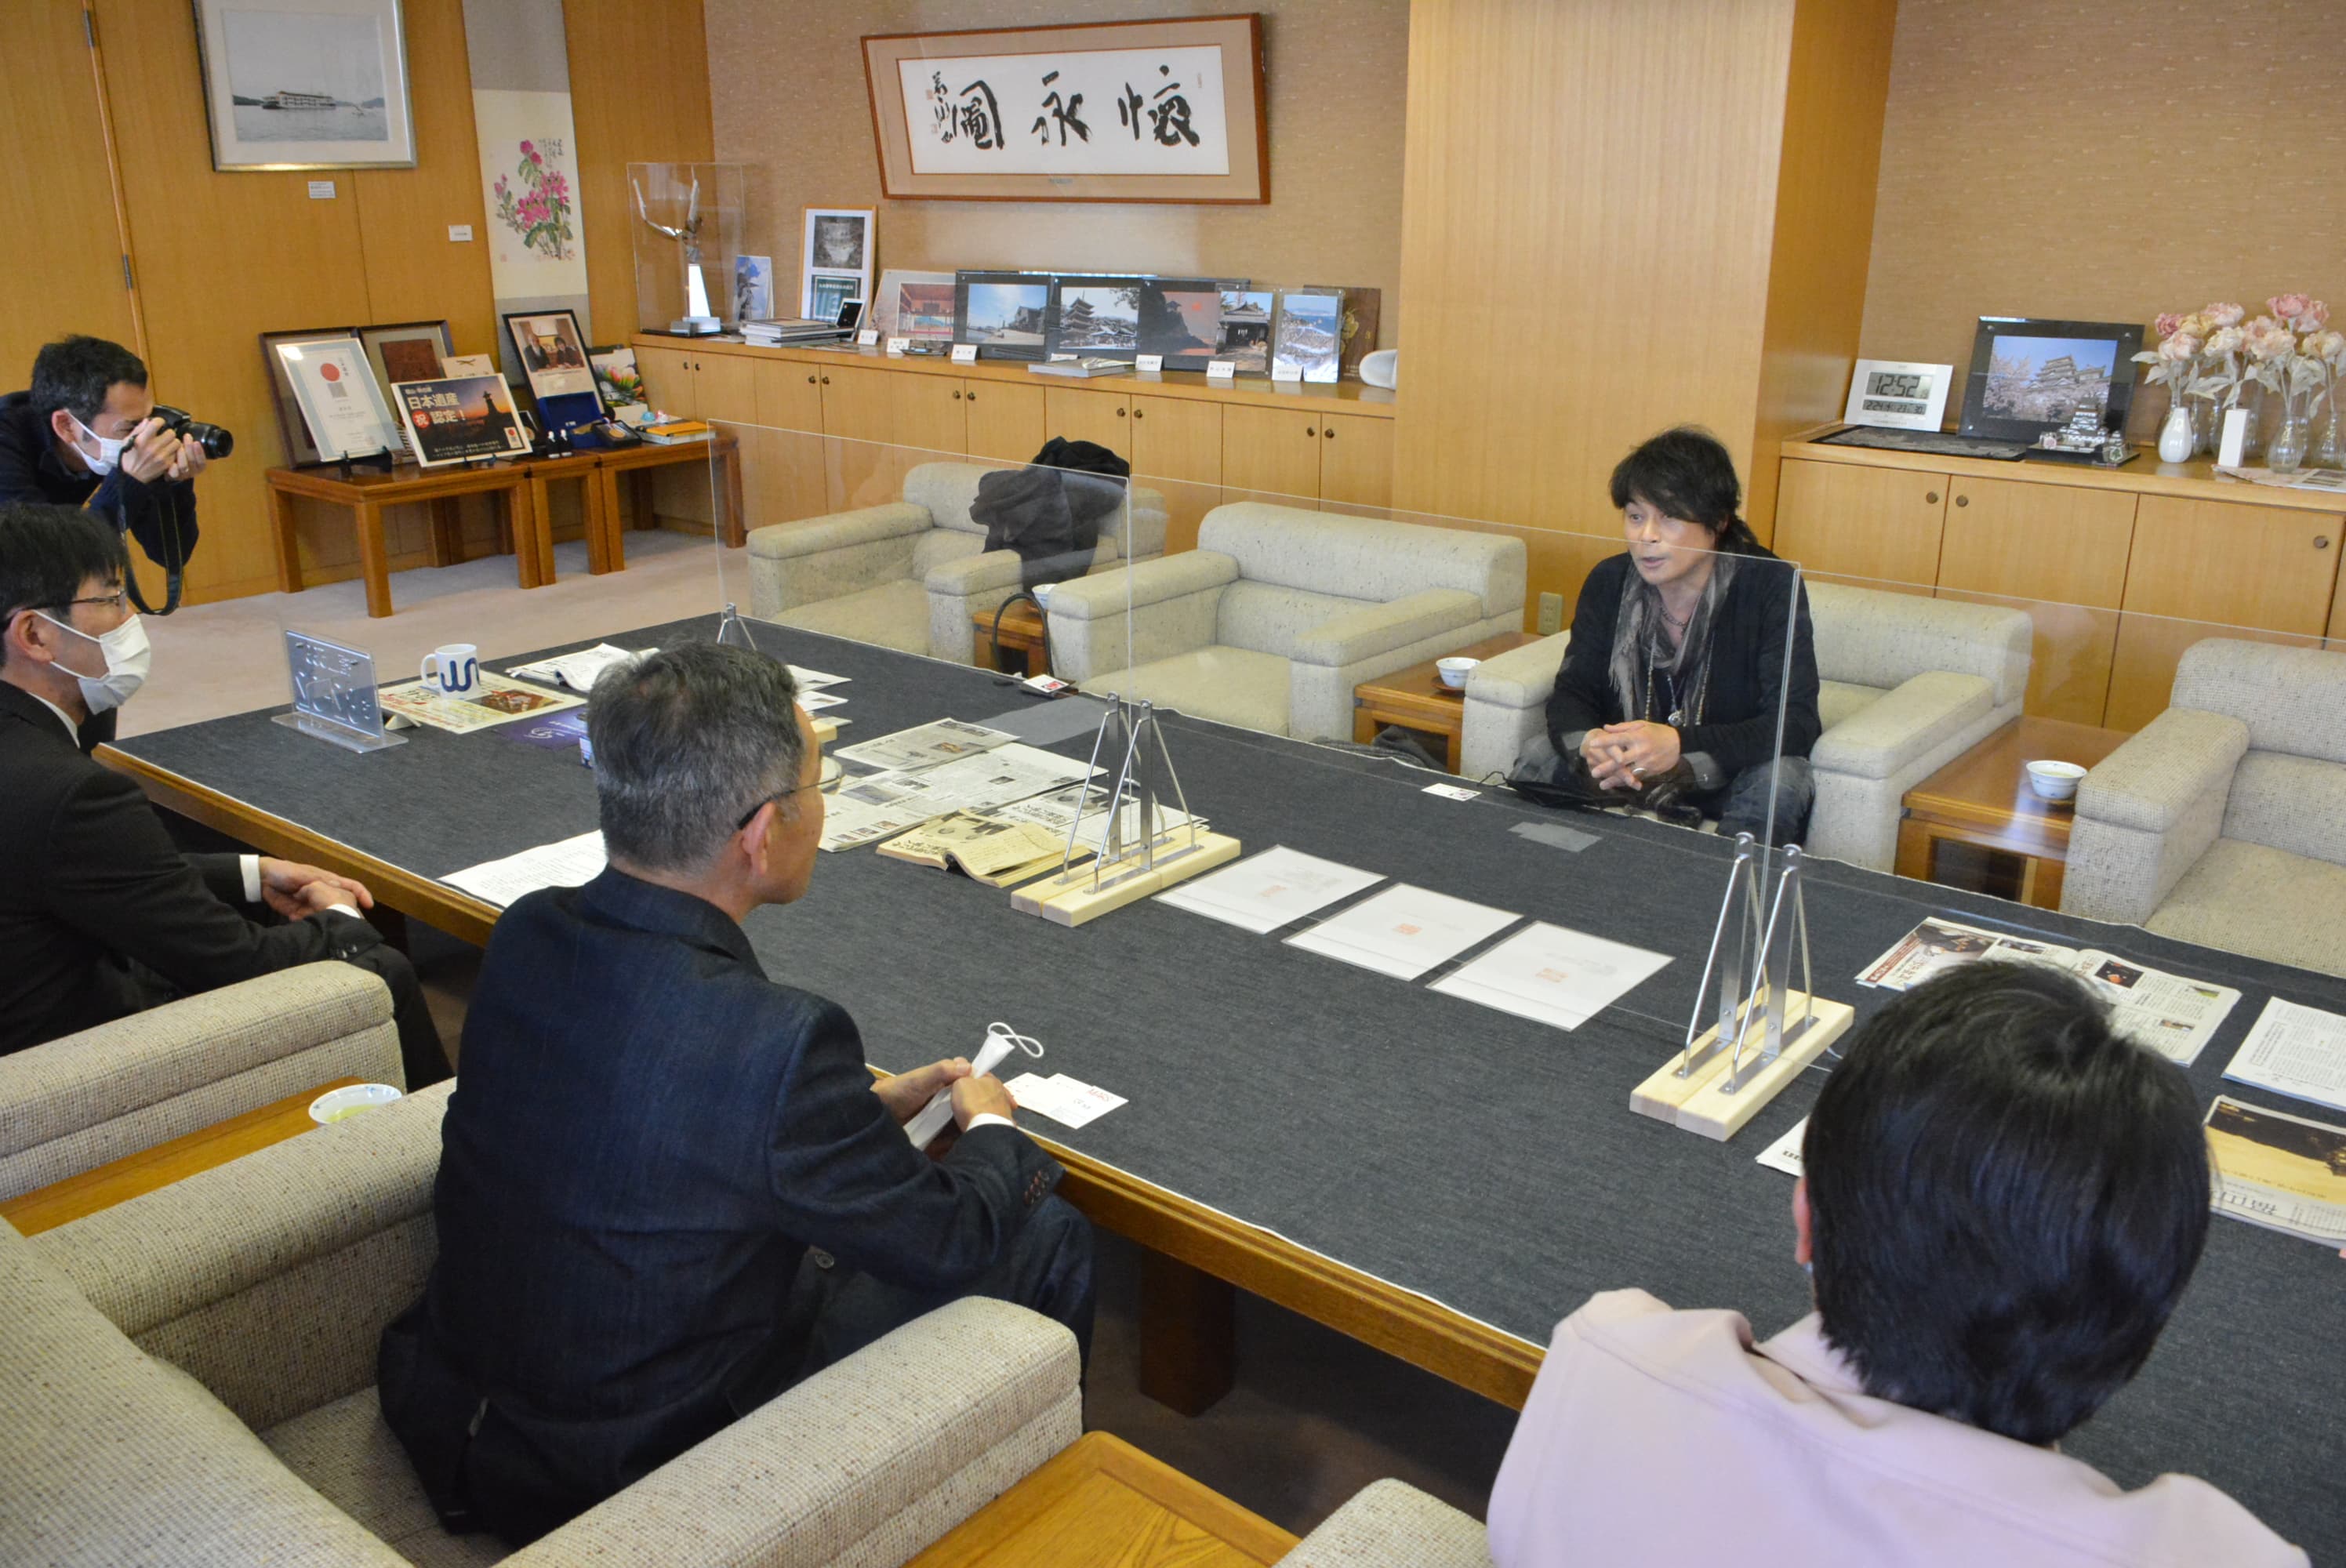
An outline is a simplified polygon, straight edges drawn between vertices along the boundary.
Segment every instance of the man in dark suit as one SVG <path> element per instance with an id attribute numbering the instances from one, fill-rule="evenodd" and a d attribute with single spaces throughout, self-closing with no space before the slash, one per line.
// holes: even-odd
<path id="1" fill-rule="evenodd" d="M 544 890 L 516 901 L 495 927 L 465 1024 L 461 1085 L 449 1103 L 434 1204 L 439 1252 L 423 1299 L 383 1333 L 379 1377 L 383 1410 L 449 1526 L 530 1540 L 622 1489 L 805 1377 L 943 1303 L 973 1293 L 1015 1301 L 1066 1322 L 1087 1346 L 1093 1299 L 1088 1224 L 1052 1191 L 1060 1169 L 1016 1128 L 1005 1089 L 957 1057 L 874 1083 L 852 1021 L 836 1003 L 768 978 L 740 926 L 753 909 L 802 897 L 813 870 L 823 816 L 820 754 L 787 667 L 744 648 L 687 643 L 606 673 L 587 710 L 608 870 L 584 887 Z M 901 1125 L 941 1089 L 950 1089 L 959 1137 L 939 1159 L 914 1150 Z"/>
<path id="2" fill-rule="evenodd" d="M 149 658 L 142 623 L 125 600 L 127 557 L 120 535 L 87 514 L 59 505 L 0 505 L 0 1054 L 14 1052 L 185 995 L 324 958 L 342 959 L 381 974 L 391 987 L 411 1086 L 447 1075 L 440 1041 L 412 970 L 359 913 L 372 902 L 363 885 L 308 866 L 253 855 L 181 855 L 136 783 L 90 759 L 95 716 L 112 712 L 143 683 Z M 236 904 L 264 906 L 284 919 L 261 923 L 238 911 Z"/>

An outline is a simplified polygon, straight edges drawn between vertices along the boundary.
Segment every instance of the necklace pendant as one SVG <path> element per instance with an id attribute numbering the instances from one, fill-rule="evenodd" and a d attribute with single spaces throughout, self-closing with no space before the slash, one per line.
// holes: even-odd
<path id="1" fill-rule="evenodd" d="M 1682 709 L 1674 708 L 1668 714 L 1667 722 L 1673 728 L 1684 728 L 1686 721 Z"/>

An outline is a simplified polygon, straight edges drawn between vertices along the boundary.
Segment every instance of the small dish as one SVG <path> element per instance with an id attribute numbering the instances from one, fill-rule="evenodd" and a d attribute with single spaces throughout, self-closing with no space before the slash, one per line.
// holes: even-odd
<path id="1" fill-rule="evenodd" d="M 347 1119 L 367 1110 L 394 1102 L 403 1097 L 403 1092 L 396 1086 L 386 1084 L 374 1083 L 346 1085 L 320 1095 L 309 1107 L 310 1117 L 321 1125 L 328 1125 Z"/>
<path id="2" fill-rule="evenodd" d="M 2041 798 L 2049 801 L 2066 801 L 2073 799 L 2088 769 L 2077 764 L 2051 759 L 2027 761 L 2025 766 L 2032 789 Z"/>
<path id="3" fill-rule="evenodd" d="M 1046 609 L 1049 597 L 1056 584 L 1038 584 L 1029 590 L 1038 607 Z"/>
<path id="4" fill-rule="evenodd" d="M 1473 657 L 1452 657 L 1435 660 L 1437 672 L 1443 686 L 1453 690 L 1464 690 L 1470 673 L 1480 661 Z"/>

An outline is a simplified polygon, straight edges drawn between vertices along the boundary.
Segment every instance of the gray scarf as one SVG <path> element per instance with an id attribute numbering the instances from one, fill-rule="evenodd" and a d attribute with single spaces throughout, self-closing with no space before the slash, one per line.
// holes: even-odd
<path id="1" fill-rule="evenodd" d="M 1668 722 L 1668 706 L 1659 713 L 1647 711 L 1649 677 L 1658 672 L 1668 676 L 1683 707 L 1685 725 L 1700 722 L 1715 618 L 1740 563 L 1736 555 L 1715 554 L 1710 576 L 1675 649 L 1668 642 L 1661 596 L 1629 565 L 1620 602 L 1609 662 L 1609 674 L 1625 718 Z"/>

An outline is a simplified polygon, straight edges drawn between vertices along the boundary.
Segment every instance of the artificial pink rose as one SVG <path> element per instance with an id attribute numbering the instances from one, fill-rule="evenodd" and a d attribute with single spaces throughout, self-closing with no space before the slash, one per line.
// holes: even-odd
<path id="1" fill-rule="evenodd" d="M 2310 357 L 2332 362 L 2346 353 L 2346 335 L 2335 331 L 2320 331 L 2307 337 L 2300 345 L 2301 351 Z"/>
<path id="2" fill-rule="evenodd" d="M 2300 332 L 2315 331 L 2326 325 L 2330 319 L 2330 311 L 2324 300 L 2309 300 L 2307 309 L 2291 316 L 2288 323 Z"/>
<path id="3" fill-rule="evenodd" d="M 2287 293 L 2269 299 L 2268 305 L 2272 316 L 2283 321 L 2290 321 L 2307 311 L 2311 302 L 2310 297 L 2301 293 Z"/>
<path id="4" fill-rule="evenodd" d="M 2205 341 L 2205 351 L 2211 356 L 2227 356 L 2238 353 L 2246 346 L 2247 335 L 2238 324 L 2218 328 Z"/>
<path id="5" fill-rule="evenodd" d="M 2203 312 L 2219 328 L 2239 327 L 2247 316 L 2244 307 L 2238 303 L 2216 302 L 2206 306 Z"/>
<path id="6" fill-rule="evenodd" d="M 2180 326 L 2184 318 L 2180 313 L 2168 312 L 2157 316 L 2153 324 L 2154 335 L 2163 340 L 2173 336 Z"/>
<path id="7" fill-rule="evenodd" d="M 2203 311 L 2188 314 L 2182 320 L 2178 329 L 2204 341 L 2218 330 L 2218 325 L 2211 317 Z"/>
<path id="8" fill-rule="evenodd" d="M 2246 348 L 2251 358 L 2262 362 L 2270 362 L 2285 357 L 2296 351 L 2296 338 L 2288 329 L 2271 318 L 2259 316 L 2246 327 Z"/>
<path id="9" fill-rule="evenodd" d="M 2170 364 L 2189 361 L 2198 356 L 2203 346 L 2201 341 L 2187 333 L 2178 332 L 2166 338 L 2160 344 L 2157 351 L 2158 359 Z"/>

